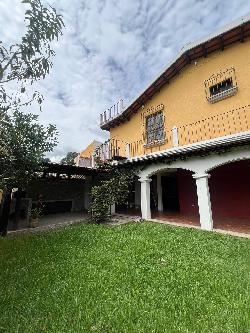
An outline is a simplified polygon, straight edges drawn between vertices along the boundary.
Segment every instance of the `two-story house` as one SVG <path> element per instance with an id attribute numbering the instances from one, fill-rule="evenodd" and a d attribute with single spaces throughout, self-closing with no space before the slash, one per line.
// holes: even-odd
<path id="1" fill-rule="evenodd" d="M 99 148 L 99 152 L 117 160 L 116 163 L 137 167 L 139 183 L 135 184 L 134 208 L 140 208 L 142 218 L 149 219 L 153 216 L 160 218 L 169 213 L 184 217 L 197 216 L 201 228 L 210 230 L 217 226 L 216 221 L 230 220 L 230 223 L 243 223 L 245 230 L 249 230 L 250 222 L 250 14 L 204 39 L 185 47 L 158 77 L 131 104 L 124 108 L 121 101 L 101 115 L 101 128 L 110 132 L 110 140 Z"/>

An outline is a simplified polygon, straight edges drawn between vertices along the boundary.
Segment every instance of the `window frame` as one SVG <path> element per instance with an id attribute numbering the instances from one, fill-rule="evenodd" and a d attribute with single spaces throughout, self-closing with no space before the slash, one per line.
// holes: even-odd
<path id="1" fill-rule="evenodd" d="M 214 103 L 232 96 L 236 94 L 238 90 L 237 82 L 236 79 L 235 70 L 232 66 L 232 68 L 227 69 L 216 74 L 211 76 L 210 78 L 204 81 L 207 101 L 210 103 Z M 227 89 L 225 86 L 223 88 L 223 83 L 228 81 L 231 83 Z M 213 93 L 213 89 L 218 91 L 215 93 Z"/>
<path id="2" fill-rule="evenodd" d="M 159 110 L 145 116 L 145 147 L 151 147 L 151 146 L 163 144 L 165 141 L 165 119 L 163 110 Z M 149 137 L 151 134 L 152 138 L 150 140 Z M 148 124 L 150 120 L 151 124 Z M 151 126 L 151 128 L 148 127 Z M 158 121 L 157 119 L 158 116 Z"/>

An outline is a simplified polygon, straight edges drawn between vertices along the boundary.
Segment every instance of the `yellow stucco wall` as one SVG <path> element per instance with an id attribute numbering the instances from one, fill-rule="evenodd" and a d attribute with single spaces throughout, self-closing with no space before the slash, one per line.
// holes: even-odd
<path id="1" fill-rule="evenodd" d="M 157 93 L 144 105 L 144 109 L 140 109 L 137 113 L 132 116 L 130 120 L 110 130 L 110 138 L 118 140 L 120 148 L 120 154 L 125 156 L 125 142 L 132 143 L 136 146 L 134 156 L 166 149 L 172 147 L 171 129 L 175 126 L 179 127 L 180 144 L 186 144 L 238 132 L 249 129 L 250 119 L 250 114 L 249 107 L 231 112 L 233 110 L 250 105 L 250 40 L 243 43 L 237 43 L 227 48 L 223 51 L 218 51 L 211 54 L 206 58 L 201 58 L 197 60 L 197 64 L 192 63 L 184 68 L 181 73 L 174 78 Z M 143 147 L 143 126 L 142 113 L 149 108 L 154 107 L 161 104 L 164 105 L 166 140 L 165 144 L 151 148 L 147 148 Z M 206 99 L 204 80 L 209 79 L 212 75 L 225 70 L 234 66 L 238 88 L 236 95 L 212 104 L 209 103 Z"/>
<path id="2" fill-rule="evenodd" d="M 95 150 L 99 143 L 97 141 L 93 141 L 92 143 L 87 146 L 85 150 L 84 150 L 80 153 L 80 157 L 90 158 L 93 154 Z"/>

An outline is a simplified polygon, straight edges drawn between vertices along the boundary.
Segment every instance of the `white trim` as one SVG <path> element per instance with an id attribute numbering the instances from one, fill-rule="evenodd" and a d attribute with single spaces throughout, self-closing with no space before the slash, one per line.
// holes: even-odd
<path id="1" fill-rule="evenodd" d="M 138 176 L 144 179 L 150 177 L 154 174 L 161 172 L 165 172 L 171 169 L 183 169 L 188 170 L 199 175 L 207 174 L 207 173 L 215 168 L 228 163 L 242 160 L 246 159 L 250 159 L 250 146 L 246 146 L 233 148 L 230 151 L 222 153 L 211 153 L 206 156 L 196 156 L 190 157 L 185 160 L 181 160 L 171 161 L 168 164 L 160 162 L 148 165 L 143 168 L 143 170 L 139 171 Z"/>
<path id="2" fill-rule="evenodd" d="M 220 137 L 213 139 L 200 141 L 195 143 L 190 144 L 172 148 L 168 149 L 155 153 L 151 153 L 144 155 L 142 155 L 128 159 L 124 161 L 118 163 L 120 164 L 132 163 L 139 161 L 144 161 L 159 157 L 171 157 L 178 154 L 183 153 L 194 152 L 201 149 L 206 148 L 220 147 L 226 144 L 235 143 L 239 143 L 249 141 L 250 144 L 250 131 L 246 131 L 244 132 L 238 133 L 230 135 Z"/>
<path id="3" fill-rule="evenodd" d="M 195 179 L 206 178 L 210 178 L 211 175 L 210 175 L 206 173 L 202 174 L 194 174 L 193 177 Z"/>

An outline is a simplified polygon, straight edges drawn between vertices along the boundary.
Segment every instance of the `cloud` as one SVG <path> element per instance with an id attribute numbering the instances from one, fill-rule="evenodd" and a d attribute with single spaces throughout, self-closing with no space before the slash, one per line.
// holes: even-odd
<path id="1" fill-rule="evenodd" d="M 54 158 L 59 158 L 69 150 L 80 151 L 93 139 L 104 140 L 109 135 L 99 129 L 99 114 L 112 105 L 120 98 L 124 98 L 127 105 L 164 69 L 167 64 L 180 50 L 186 44 L 207 35 L 215 30 L 250 11 L 250 3 L 245 0 L 233 0 L 229 2 L 225 0 L 204 1 L 200 0 L 183 0 L 179 1 L 171 0 L 92 0 L 88 2 L 84 0 L 43 0 L 53 6 L 63 15 L 66 27 L 63 32 L 63 36 L 55 46 L 56 56 L 51 74 L 43 81 L 38 84 L 39 90 L 44 94 L 45 100 L 42 113 L 40 117 L 43 123 L 52 123 L 56 124 L 60 134 L 59 143 L 53 154 Z M 18 0 L 0 0 L 0 13 L 1 39 L 6 43 L 12 43 L 18 40 L 24 32 L 24 5 Z"/>

